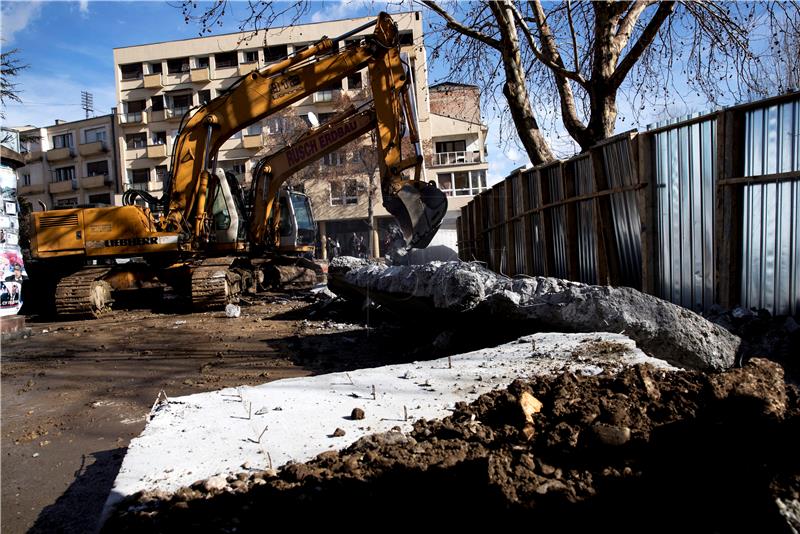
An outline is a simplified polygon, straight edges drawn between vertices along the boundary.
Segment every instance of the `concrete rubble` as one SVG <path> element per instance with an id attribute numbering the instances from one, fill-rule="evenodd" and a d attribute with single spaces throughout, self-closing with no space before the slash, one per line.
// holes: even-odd
<path id="1" fill-rule="evenodd" d="M 331 262 L 329 269 L 329 284 L 334 292 L 343 296 L 361 295 L 398 310 L 428 308 L 437 312 L 484 314 L 492 320 L 532 321 L 542 331 L 585 332 L 621 332 L 637 342 L 637 346 L 649 354 L 677 366 L 705 370 L 720 370 L 729 368 L 735 363 L 741 342 L 739 338 L 691 311 L 634 289 L 625 287 L 595 286 L 553 278 L 541 277 L 509 278 L 495 273 L 476 263 L 460 262 L 433 262 L 422 265 L 392 266 L 339 256 Z"/>

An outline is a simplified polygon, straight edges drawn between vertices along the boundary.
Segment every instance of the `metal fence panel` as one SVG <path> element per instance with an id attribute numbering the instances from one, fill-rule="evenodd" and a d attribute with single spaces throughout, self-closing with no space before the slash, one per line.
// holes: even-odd
<path id="1" fill-rule="evenodd" d="M 545 274 L 545 259 L 542 218 L 541 212 L 537 212 L 529 215 L 529 230 L 531 233 L 530 270 L 528 274 L 542 276 Z M 528 204 L 531 210 L 542 206 L 541 193 L 538 181 L 540 176 L 538 171 L 529 171 L 523 174 L 525 180 L 527 180 L 528 200 Z"/>
<path id="2" fill-rule="evenodd" d="M 578 201 L 577 218 L 578 242 L 578 255 L 579 281 L 591 284 L 599 284 L 598 268 L 597 235 L 597 225 L 595 215 L 595 200 Z M 575 182 L 574 186 L 575 194 L 579 196 L 585 195 L 595 192 L 591 158 L 587 156 L 569 162 Z"/>
<path id="3" fill-rule="evenodd" d="M 612 217 L 614 224 L 614 232 L 619 257 L 621 284 L 641 289 L 641 227 L 637 199 L 635 190 L 610 194 Z M 633 156 L 631 152 L 631 142 L 628 137 L 602 146 L 604 172 L 607 176 L 610 188 L 617 188 L 636 184 L 636 179 Z"/>
<path id="4" fill-rule="evenodd" d="M 514 243 L 515 273 L 527 273 L 526 249 L 526 245 L 524 229 L 524 222 L 521 218 L 514 220 L 513 225 Z M 524 210 L 523 183 L 523 175 L 520 173 L 515 173 L 510 179 L 512 189 L 513 211 L 513 216 L 519 216 Z"/>
<path id="5" fill-rule="evenodd" d="M 767 183 L 744 186 L 743 203 L 743 243 L 741 301 L 744 307 L 764 308 L 775 314 L 796 314 L 800 308 L 800 179 L 774 183 Z M 800 98 L 785 103 L 752 110 L 745 114 L 745 177 L 796 171 L 800 170 Z"/>
<path id="6" fill-rule="evenodd" d="M 550 234 L 550 240 L 552 247 L 554 272 L 550 275 L 564 279 L 569 278 L 567 255 L 566 230 L 566 207 L 562 205 L 547 210 L 551 223 Z M 564 187 L 560 165 L 555 165 L 541 170 L 542 180 L 546 180 L 549 188 L 549 198 L 545 199 L 546 203 L 558 202 L 565 199 Z"/>
<path id="7" fill-rule="evenodd" d="M 689 125 L 680 126 L 655 134 L 652 145 L 656 186 L 657 218 L 656 252 L 657 256 L 656 287 L 659 296 L 696 311 L 707 311 L 715 301 L 714 251 L 713 245 L 714 225 L 716 161 L 716 122 L 712 119 Z"/>

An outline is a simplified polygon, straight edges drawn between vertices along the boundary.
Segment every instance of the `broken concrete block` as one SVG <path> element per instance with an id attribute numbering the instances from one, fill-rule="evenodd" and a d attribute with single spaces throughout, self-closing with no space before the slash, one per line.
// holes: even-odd
<path id="1" fill-rule="evenodd" d="M 530 321 L 541 327 L 566 332 L 612 332 L 623 333 L 635 341 L 641 349 L 653 356 L 682 367 L 710 370 L 721 370 L 733 366 L 741 342 L 738 337 L 689 310 L 631 288 L 623 287 L 594 286 L 554 278 L 538 277 L 511 279 L 493 272 L 476 263 L 458 262 L 432 262 L 424 265 L 390 266 L 337 257 L 329 267 L 329 283 L 335 292 L 350 295 L 357 292 L 400 313 L 425 307 L 438 312 L 483 314 L 495 321 L 500 320 Z"/>

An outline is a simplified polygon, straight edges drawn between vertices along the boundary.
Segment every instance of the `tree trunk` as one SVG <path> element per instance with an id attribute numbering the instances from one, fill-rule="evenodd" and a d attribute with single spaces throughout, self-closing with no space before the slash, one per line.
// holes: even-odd
<path id="1" fill-rule="evenodd" d="M 521 141 L 533 165 L 539 165 L 554 160 L 554 156 L 538 125 L 532 109 L 521 58 L 519 42 L 512 12 L 505 3 L 490 3 L 490 7 L 496 17 L 501 33 L 502 50 L 501 51 L 506 78 L 506 82 L 503 88 L 503 92 L 508 102 L 512 118 Z"/>

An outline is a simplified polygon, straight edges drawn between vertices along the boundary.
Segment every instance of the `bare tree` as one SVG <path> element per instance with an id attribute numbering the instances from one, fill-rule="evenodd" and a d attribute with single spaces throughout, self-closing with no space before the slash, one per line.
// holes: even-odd
<path id="1" fill-rule="evenodd" d="M 621 94 L 638 112 L 671 105 L 677 100 L 705 98 L 710 105 L 763 92 L 764 59 L 776 45 L 756 46 L 751 39 L 755 33 L 774 34 L 782 21 L 797 29 L 797 1 L 759 3 L 656 0 L 594 1 L 567 0 L 556 2 L 501 0 L 492 2 L 451 0 L 405 0 L 422 4 L 435 16 L 426 44 L 432 48 L 432 60 L 442 60 L 451 68 L 447 79 L 480 85 L 486 104 L 508 114 L 531 161 L 536 164 L 554 159 L 554 153 L 543 132 L 542 123 L 552 127 L 558 122 L 583 150 L 613 134 L 618 118 L 618 98 Z M 263 1 L 250 8 L 240 27 L 256 30 L 287 17 L 290 6 L 293 23 L 309 9 L 309 2 L 282 3 Z M 200 21 L 204 30 L 220 20 L 227 2 L 218 0 L 212 9 L 186 19 Z M 797 57 L 796 41 L 789 41 L 793 33 L 784 33 L 789 50 L 781 57 Z"/>
<path id="2" fill-rule="evenodd" d="M 17 57 L 19 49 L 13 49 L 0 53 L 0 118 L 5 118 L 5 107 L 9 101 L 21 102 L 19 86 L 13 81 L 28 65 L 23 64 Z"/>
<path id="3" fill-rule="evenodd" d="M 651 0 L 582 2 L 569 0 L 544 4 L 540 0 L 461 3 L 426 0 L 421 2 L 439 16 L 433 56 L 459 67 L 451 69 L 451 78 L 480 84 L 490 99 L 496 87 L 501 85 L 513 123 L 533 164 L 552 159 L 552 152 L 540 133 L 538 116 L 551 110 L 582 150 L 613 134 L 618 112 L 617 99 L 620 91 L 641 110 L 659 103 L 665 106 L 688 90 L 713 102 L 751 92 L 757 84 L 756 69 L 761 56 L 750 44 L 750 36 L 762 23 L 774 28 L 774 19 L 756 15 L 780 11 L 796 18 L 796 2 L 762 4 L 658 1 Z"/>

